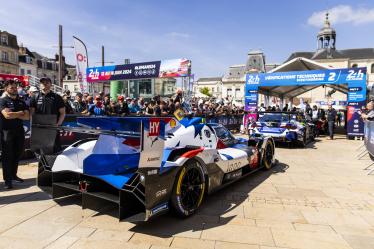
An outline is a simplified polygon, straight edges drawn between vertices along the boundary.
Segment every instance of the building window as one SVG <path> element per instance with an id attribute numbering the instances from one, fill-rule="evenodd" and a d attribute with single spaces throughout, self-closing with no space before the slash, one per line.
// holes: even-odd
<path id="1" fill-rule="evenodd" d="M 79 90 L 78 86 L 76 85 L 74 85 L 74 92 L 78 92 Z"/>
<path id="2" fill-rule="evenodd" d="M 26 56 L 26 63 L 31 64 L 31 57 L 30 56 Z"/>
<path id="3" fill-rule="evenodd" d="M 10 54 L 10 61 L 12 62 L 16 62 L 15 59 L 14 53 L 12 51 Z"/>
<path id="4" fill-rule="evenodd" d="M 2 61 L 8 62 L 9 61 L 9 57 L 8 52 L 3 51 L 1 57 Z"/>
<path id="5" fill-rule="evenodd" d="M 357 68 L 359 66 L 357 64 L 353 64 L 352 67 L 353 68 Z"/>
<path id="6" fill-rule="evenodd" d="M 68 85 L 64 85 L 64 90 L 68 90 Z"/>
<path id="7" fill-rule="evenodd" d="M 27 75 L 31 75 L 31 70 L 27 70 Z"/>
<path id="8" fill-rule="evenodd" d="M 140 80 L 139 83 L 139 95 L 151 95 L 152 93 L 152 82 L 149 80 Z"/>
<path id="9" fill-rule="evenodd" d="M 238 98 L 240 95 L 240 88 L 236 88 L 235 91 L 235 98 Z"/>
<path id="10" fill-rule="evenodd" d="M 20 75 L 25 75 L 25 69 L 21 68 L 20 71 Z"/>
<path id="11" fill-rule="evenodd" d="M 229 88 L 227 90 L 227 97 L 232 97 L 232 90 L 233 89 Z"/>
<path id="12" fill-rule="evenodd" d="M 8 45 L 8 36 L 6 35 L 1 35 L 1 44 Z"/>
<path id="13" fill-rule="evenodd" d="M 374 74 L 374 63 L 372 64 L 371 65 L 371 73 Z"/>

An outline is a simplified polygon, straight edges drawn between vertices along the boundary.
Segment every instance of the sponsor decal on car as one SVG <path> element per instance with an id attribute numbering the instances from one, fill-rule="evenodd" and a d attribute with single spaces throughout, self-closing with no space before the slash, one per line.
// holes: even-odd
<path id="1" fill-rule="evenodd" d="M 150 215 L 154 215 L 161 212 L 161 211 L 165 211 L 169 209 L 168 207 L 168 203 L 165 203 L 161 204 L 155 207 L 150 211 Z"/>

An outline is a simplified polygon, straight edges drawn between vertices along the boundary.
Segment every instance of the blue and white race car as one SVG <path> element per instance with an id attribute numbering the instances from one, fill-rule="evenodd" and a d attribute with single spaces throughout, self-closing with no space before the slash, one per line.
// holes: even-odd
<path id="1" fill-rule="evenodd" d="M 272 137 L 274 141 L 281 142 L 296 143 L 301 144 L 304 148 L 309 141 L 313 141 L 316 135 L 315 129 L 315 125 L 302 113 L 296 112 L 260 112 L 259 115 L 258 121 L 253 123 L 249 124 L 248 130 L 250 135 L 262 135 L 266 137 Z"/>
<path id="2" fill-rule="evenodd" d="M 169 117 L 162 118 L 150 117 L 83 117 L 77 119 L 78 127 L 60 127 L 56 129 L 95 134 L 99 137 L 76 142 L 65 149 L 56 153 L 51 152 L 52 141 L 56 127 L 36 122 L 39 118 L 33 118 L 32 146 L 38 155 L 39 163 L 38 184 L 42 186 L 51 185 L 53 198 L 59 198 L 74 194 L 82 195 L 82 208 L 88 207 L 99 199 L 119 204 L 119 219 L 137 216 L 136 220 L 146 220 L 173 209 L 180 215 L 185 217 L 194 213 L 200 206 L 205 196 L 241 178 L 262 168 L 270 169 L 274 163 L 274 143 L 272 138 L 259 137 L 252 140 L 237 139 L 224 127 L 218 124 L 205 124 L 202 118 L 184 118 L 179 120 Z"/>

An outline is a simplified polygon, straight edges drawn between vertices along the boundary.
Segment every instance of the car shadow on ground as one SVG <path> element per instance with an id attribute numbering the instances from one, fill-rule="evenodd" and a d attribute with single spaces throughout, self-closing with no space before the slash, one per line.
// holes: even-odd
<path id="1" fill-rule="evenodd" d="M 317 137 L 314 141 L 309 141 L 304 148 L 301 144 L 302 143 L 295 143 L 295 144 L 284 142 L 276 142 L 276 148 L 293 149 L 317 149 L 317 148 L 315 144 L 321 141 L 321 139 Z"/>
<path id="2" fill-rule="evenodd" d="M 167 214 L 146 222 L 139 223 L 131 229 L 132 232 L 141 233 L 165 238 L 173 236 L 177 234 L 200 232 L 204 229 L 207 229 L 224 225 L 231 222 L 234 218 L 244 218 L 242 206 L 243 202 L 247 202 L 250 196 L 252 190 L 262 183 L 272 175 L 283 173 L 290 167 L 286 164 L 278 162 L 271 170 L 265 171 L 261 170 L 236 182 L 229 186 L 211 195 L 207 196 L 204 202 L 197 213 L 187 218 L 181 218 L 170 212 Z"/>

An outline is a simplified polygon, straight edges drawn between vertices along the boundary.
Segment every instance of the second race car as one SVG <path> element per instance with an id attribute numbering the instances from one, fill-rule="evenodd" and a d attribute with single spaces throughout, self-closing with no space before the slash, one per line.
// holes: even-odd
<path id="1" fill-rule="evenodd" d="M 259 115 L 258 121 L 250 123 L 248 129 L 250 135 L 258 135 L 260 134 L 267 137 L 272 137 L 275 141 L 280 142 L 286 142 L 292 144 L 299 144 L 305 147 L 307 143 L 314 140 L 316 135 L 315 126 L 312 122 L 309 117 L 299 112 L 260 112 Z"/>

